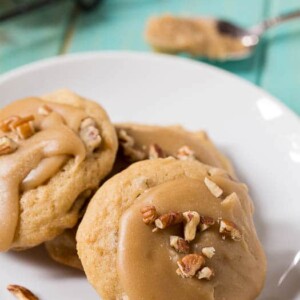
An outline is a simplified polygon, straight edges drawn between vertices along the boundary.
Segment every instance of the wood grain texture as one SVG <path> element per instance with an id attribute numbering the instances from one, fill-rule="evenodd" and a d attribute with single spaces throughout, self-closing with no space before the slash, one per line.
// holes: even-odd
<path id="1" fill-rule="evenodd" d="M 177 0 L 111 0 L 105 2 L 103 6 L 90 14 L 83 14 L 79 17 L 73 43 L 71 48 L 71 52 L 85 51 L 90 50 L 114 50 L 121 49 L 128 50 L 147 51 L 151 50 L 144 40 L 143 35 L 146 22 L 150 16 L 169 13 L 186 16 L 214 16 L 226 19 L 234 20 L 239 24 L 246 27 L 257 23 L 265 17 L 265 6 L 262 0 L 251 1 L 251 3 L 246 3 L 239 0 Z M 254 56 L 244 61 L 220 63 L 216 62 L 208 62 L 217 66 L 233 72 L 255 83 L 257 83 L 261 69 L 261 61 L 264 55 L 262 47 L 259 47 Z"/>
<path id="2" fill-rule="evenodd" d="M 0 73 L 27 63 L 62 53 L 104 50 L 119 50 L 152 51 L 143 38 L 145 23 L 150 16 L 168 13 L 187 16 L 214 16 L 235 21 L 242 26 L 247 27 L 258 23 L 267 17 L 274 16 L 281 12 L 288 11 L 296 8 L 300 9 L 299 0 L 253 0 L 249 1 L 233 0 L 104 0 L 102 5 L 90 13 L 76 12 L 71 1 L 64 0 L 26 16 L 1 24 L 0 29 Z M 300 20 L 270 31 L 252 57 L 244 61 L 228 62 L 214 62 L 198 59 L 229 71 L 262 87 L 293 109 L 296 113 L 300 114 L 300 51 Z M 7 8 L 16 0 L 0 0 L 0 10 Z"/>
<path id="3" fill-rule="evenodd" d="M 266 54 L 264 64 L 264 70 L 261 75 L 261 79 L 259 83 L 262 87 L 278 98 L 293 110 L 300 115 L 300 19 L 287 23 L 271 30 L 268 33 L 265 39 Z M 300 4 L 299 0 L 287 0 L 283 1 L 279 0 L 270 1 L 269 16 L 277 16 L 278 14 L 298 9 L 300 9 Z"/>
<path id="4" fill-rule="evenodd" d="M 66 25 L 73 5 L 70 1 L 58 1 L 56 4 L 50 5 L 32 13 L 1 23 L 0 30 L 0 72 L 2 73 L 17 67 L 37 60 L 57 55 L 61 45 L 65 32 Z M 7 1 L 5 5 L 9 6 L 9 1 Z"/>

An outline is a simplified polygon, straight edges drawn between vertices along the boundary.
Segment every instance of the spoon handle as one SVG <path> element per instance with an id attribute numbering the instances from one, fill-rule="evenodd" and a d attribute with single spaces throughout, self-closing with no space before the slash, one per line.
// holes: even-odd
<path id="1" fill-rule="evenodd" d="M 257 35 L 261 35 L 267 30 L 270 28 L 285 22 L 299 18 L 300 18 L 300 10 L 296 10 L 296 11 L 289 13 L 283 14 L 273 18 L 269 19 L 258 25 L 251 28 L 251 32 L 252 32 Z"/>

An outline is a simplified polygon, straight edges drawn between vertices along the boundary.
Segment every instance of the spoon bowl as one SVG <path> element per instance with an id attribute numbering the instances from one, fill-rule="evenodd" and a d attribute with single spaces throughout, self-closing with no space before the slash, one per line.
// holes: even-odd
<path id="1" fill-rule="evenodd" d="M 223 60 L 239 60 L 247 58 L 253 54 L 257 45 L 259 44 L 262 35 L 270 28 L 280 24 L 287 21 L 293 20 L 300 17 L 300 10 L 291 13 L 285 14 L 279 16 L 265 21 L 260 24 L 249 29 L 245 29 L 231 22 L 224 20 L 215 20 L 217 29 L 220 35 L 224 36 L 228 36 L 235 39 L 239 39 L 241 43 L 244 47 L 244 49 L 237 52 L 228 53 L 227 57 Z"/>

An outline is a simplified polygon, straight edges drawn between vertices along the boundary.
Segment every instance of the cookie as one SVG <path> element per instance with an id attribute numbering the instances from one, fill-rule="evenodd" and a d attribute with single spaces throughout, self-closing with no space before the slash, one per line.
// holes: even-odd
<path id="1" fill-rule="evenodd" d="M 147 159 L 152 159 L 162 156 L 173 156 L 183 160 L 199 160 L 207 164 L 210 164 L 224 169 L 234 176 L 234 171 L 230 162 L 216 147 L 204 131 L 192 132 L 186 130 L 180 126 L 155 126 L 130 123 L 126 123 L 116 125 L 116 129 L 119 137 L 119 142 L 120 146 L 116 160 L 112 171 L 108 177 L 112 176 L 123 170 L 135 161 Z M 81 269 L 82 265 L 76 253 L 75 244 L 76 246 L 75 238 L 76 230 L 67 230 L 52 241 L 48 241 L 45 243 L 47 251 L 54 260 L 63 264 Z M 218 172 L 222 172 L 220 169 Z"/>
<path id="2" fill-rule="evenodd" d="M 265 256 L 257 236 L 253 221 L 253 205 L 245 185 L 231 179 L 227 174 L 193 160 L 180 161 L 170 157 L 165 159 L 146 160 L 134 164 L 105 182 L 92 199 L 77 232 L 77 249 L 87 277 L 102 299 L 210 299 L 237 299 L 254 300 L 262 289 L 265 277 L 266 267 Z"/>
<path id="3" fill-rule="evenodd" d="M 60 235 L 52 240 L 45 243 L 45 246 L 48 253 L 53 260 L 59 263 L 76 269 L 83 270 L 82 265 L 77 253 L 75 236 L 77 232 L 77 226 L 71 229 L 67 229 Z"/>
<path id="4" fill-rule="evenodd" d="M 1 205 L 0 210 L 0 251 L 6 251 L 10 249 L 22 249 L 32 247 L 58 236 L 67 228 L 71 228 L 76 225 L 82 207 L 91 190 L 97 188 L 100 182 L 111 170 L 117 150 L 117 139 L 115 130 L 103 108 L 96 103 L 81 97 L 67 90 L 62 90 L 43 97 L 29 98 L 14 102 L 0 110 L 0 187 L 1 191 L 0 198 Z"/>
<path id="5" fill-rule="evenodd" d="M 230 174 L 235 178 L 235 173 L 232 165 L 228 158 L 218 150 L 205 131 L 189 131 L 180 126 L 156 126 L 128 123 L 125 123 L 116 125 L 121 149 L 126 161 L 126 157 L 131 162 L 138 161 L 149 158 L 165 157 L 172 156 L 180 160 L 197 160 L 208 165 L 226 170 Z"/>

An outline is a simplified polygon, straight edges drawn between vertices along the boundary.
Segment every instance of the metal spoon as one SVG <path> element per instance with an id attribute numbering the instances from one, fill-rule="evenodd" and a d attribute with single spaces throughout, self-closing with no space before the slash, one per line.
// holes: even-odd
<path id="1" fill-rule="evenodd" d="M 230 22 L 222 20 L 217 20 L 217 27 L 220 34 L 224 35 L 228 35 L 234 38 L 238 38 L 246 49 L 236 53 L 229 53 L 227 59 L 230 60 L 237 60 L 244 59 L 252 55 L 256 47 L 259 43 L 262 35 L 269 29 L 284 22 L 292 20 L 300 17 L 300 10 L 298 10 L 293 12 L 281 15 L 267 20 L 249 29 L 245 29 L 238 26 Z"/>

